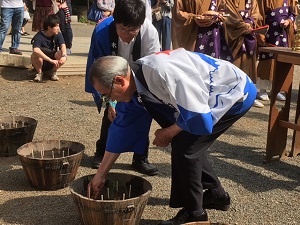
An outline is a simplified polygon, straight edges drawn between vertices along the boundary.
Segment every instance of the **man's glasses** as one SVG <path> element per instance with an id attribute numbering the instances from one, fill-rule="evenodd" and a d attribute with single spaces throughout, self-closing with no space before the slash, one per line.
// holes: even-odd
<path id="1" fill-rule="evenodd" d="M 105 103 L 106 104 L 110 102 L 110 100 L 113 88 L 114 82 L 114 77 L 111 84 L 110 92 L 109 95 L 103 94 L 101 94 L 101 98 L 104 104 Z"/>
<path id="2" fill-rule="evenodd" d="M 120 26 L 116 26 L 117 30 L 121 33 L 125 34 L 126 33 L 133 35 L 135 35 L 139 32 L 140 28 L 141 27 L 129 29 L 125 29 L 125 28 Z"/>

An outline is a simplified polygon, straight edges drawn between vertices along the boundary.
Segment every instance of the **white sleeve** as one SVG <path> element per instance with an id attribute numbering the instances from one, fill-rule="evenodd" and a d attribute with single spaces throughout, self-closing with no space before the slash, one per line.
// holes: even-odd
<path id="1" fill-rule="evenodd" d="M 143 0 L 145 1 L 146 13 L 146 18 L 148 18 L 152 23 L 152 11 L 151 7 L 150 0 Z"/>
<path id="2" fill-rule="evenodd" d="M 158 34 L 156 28 L 152 25 L 151 21 L 150 21 L 146 18 L 144 23 L 141 28 L 141 57 L 147 56 L 156 52 L 159 52 L 161 49 L 160 45 L 159 40 Z"/>

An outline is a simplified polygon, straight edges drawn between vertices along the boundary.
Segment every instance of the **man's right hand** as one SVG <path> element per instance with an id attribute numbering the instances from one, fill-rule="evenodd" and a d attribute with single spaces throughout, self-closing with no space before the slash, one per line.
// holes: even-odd
<path id="1" fill-rule="evenodd" d="M 90 197 L 94 199 L 98 199 L 97 198 L 101 190 L 105 184 L 106 178 L 101 175 L 102 174 L 97 173 L 93 178 L 91 182 L 88 185 L 88 189 L 90 192 L 87 197 Z"/>
<path id="2" fill-rule="evenodd" d="M 90 194 L 91 199 L 92 198 L 96 200 L 101 190 L 104 186 L 105 185 L 106 177 L 116 159 L 119 157 L 120 153 L 114 153 L 106 151 L 105 152 L 105 153 L 102 161 L 97 171 L 97 172 L 92 180 L 88 185 L 88 190 L 90 190 L 90 193 L 88 193 L 88 198 Z"/>

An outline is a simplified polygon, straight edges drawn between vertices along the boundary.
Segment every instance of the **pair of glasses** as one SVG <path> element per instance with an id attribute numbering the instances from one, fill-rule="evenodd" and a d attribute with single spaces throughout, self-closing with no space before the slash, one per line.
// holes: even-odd
<path id="1" fill-rule="evenodd" d="M 114 77 L 111 84 L 110 92 L 109 95 L 103 94 L 102 93 L 101 98 L 104 104 L 105 103 L 106 104 L 110 102 L 112 100 L 110 100 L 113 88 L 114 82 Z"/>
<path id="2" fill-rule="evenodd" d="M 124 34 L 127 33 L 133 35 L 135 35 L 139 32 L 140 28 L 141 27 L 129 29 L 122 28 L 124 27 L 117 26 L 116 28 L 117 28 L 119 32 Z"/>

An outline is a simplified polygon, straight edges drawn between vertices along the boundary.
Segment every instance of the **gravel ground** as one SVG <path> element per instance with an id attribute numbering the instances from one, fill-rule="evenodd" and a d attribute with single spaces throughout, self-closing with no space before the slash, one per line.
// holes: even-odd
<path id="1" fill-rule="evenodd" d="M 265 103 L 266 107 L 260 109 L 254 108 L 214 143 L 209 151 L 210 159 L 226 190 L 230 193 L 232 200 L 232 205 L 229 211 L 225 212 L 213 210 L 208 210 L 210 220 L 214 222 L 224 222 L 230 224 L 267 224 L 300 224 L 300 156 L 270 163 L 264 164 L 269 103 Z M 90 161 L 93 155 L 96 140 L 99 134 L 100 117 L 95 108 L 90 95 L 84 92 L 84 77 L 76 76 L 65 76 L 58 82 L 35 83 L 30 81 L 34 74 L 31 70 L 4 67 L 0 67 L 0 92 L 1 100 L 0 115 L 19 115 L 31 117 L 38 120 L 38 124 L 33 141 L 54 140 L 62 139 L 81 142 L 86 148 L 83 159 L 77 173 L 77 178 L 88 174 L 92 174 L 97 171 L 90 168 Z M 0 224 L 45 225 L 55 225 L 59 224 L 74 225 L 81 224 L 80 220 L 68 188 L 52 191 L 40 191 L 31 187 L 27 181 L 18 157 L 2 157 L 0 167 Z M 147 177 L 133 171 L 130 165 L 132 153 L 122 154 L 113 167 L 112 171 L 132 174 L 141 176 L 150 181 L 153 187 L 153 191 L 142 216 L 141 225 L 156 225 L 162 220 L 168 219 L 176 214 L 177 210 L 168 207 L 168 202 L 170 190 L 170 148 L 157 148 L 151 144 L 149 158 L 159 169 L 159 175 L 152 177 Z M 90 35 L 92 27 L 79 26 L 78 30 L 74 30 L 75 35 Z M 299 81 L 296 76 L 295 87 L 293 91 L 293 106 L 295 101 Z M 157 124 L 153 123 L 151 135 L 158 128 Z M 289 132 L 289 141 L 287 149 L 290 149 L 290 140 L 293 132 Z M 294 115 L 294 109 L 290 113 Z"/>

